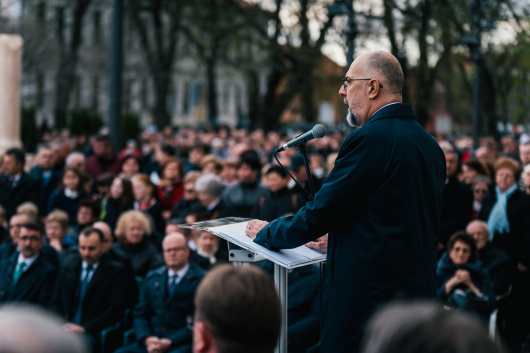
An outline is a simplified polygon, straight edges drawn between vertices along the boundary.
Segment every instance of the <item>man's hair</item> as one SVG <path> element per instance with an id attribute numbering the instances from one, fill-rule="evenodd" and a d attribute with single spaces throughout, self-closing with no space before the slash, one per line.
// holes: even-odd
<path id="1" fill-rule="evenodd" d="M 384 89 L 387 89 L 389 93 L 401 95 L 404 83 L 404 76 L 402 68 L 400 64 L 397 60 L 392 60 L 389 54 L 382 51 L 370 53 L 365 63 L 364 69 L 368 72 L 373 72 L 382 76 L 384 79 L 379 78 L 380 81 L 384 81 Z"/>
<path id="2" fill-rule="evenodd" d="M 253 170 L 257 171 L 261 170 L 262 165 L 261 164 L 260 160 L 256 157 L 249 153 L 242 155 L 242 156 L 239 163 L 239 167 L 243 166 L 241 165 L 246 165 Z"/>
<path id="3" fill-rule="evenodd" d="M 220 177 L 216 175 L 210 174 L 206 174 L 199 177 L 195 183 L 195 187 L 196 191 L 200 191 L 213 196 L 219 197 L 222 193 L 225 187 L 225 186 L 222 182 Z"/>
<path id="4" fill-rule="evenodd" d="M 53 148 L 48 144 L 46 143 L 42 143 L 37 146 L 37 154 L 39 153 L 43 150 L 47 149 L 48 150 L 52 150 L 53 152 Z"/>
<path id="5" fill-rule="evenodd" d="M 474 239 L 471 235 L 464 231 L 459 231 L 455 233 L 450 237 L 450 238 L 447 245 L 447 252 L 451 251 L 457 241 L 459 241 L 466 244 L 470 247 L 471 256 L 472 256 L 477 253 L 477 248 L 476 243 Z"/>
<path id="6" fill-rule="evenodd" d="M 80 236 L 82 236 L 89 237 L 91 234 L 96 233 L 98 236 L 100 243 L 104 243 L 105 241 L 105 237 L 102 231 L 96 228 L 92 227 L 86 227 L 81 231 Z"/>
<path id="7" fill-rule="evenodd" d="M 94 218 L 98 216 L 100 210 L 96 202 L 90 199 L 84 199 L 80 201 L 78 205 L 78 210 L 82 207 L 88 208 L 90 209 L 92 213 L 92 217 L 94 217 Z"/>
<path id="8" fill-rule="evenodd" d="M 470 353 L 498 353 L 499 351 L 489 338 L 482 324 L 474 318 L 461 312 L 445 310 L 438 304 L 427 302 L 419 302 L 415 303 L 392 303 L 381 310 L 371 319 L 365 334 L 362 353 L 432 353 L 447 352 Z"/>
<path id="9" fill-rule="evenodd" d="M 276 165 L 273 165 L 267 169 L 266 174 L 267 175 L 274 173 L 275 173 L 282 177 L 282 178 L 286 178 L 288 175 L 286 171 L 280 166 Z"/>
<path id="10" fill-rule="evenodd" d="M 111 147 L 113 146 L 113 142 L 111 136 L 102 134 L 100 135 L 99 135 L 94 139 L 98 142 L 99 142 L 103 143 L 106 147 Z"/>
<path id="11" fill-rule="evenodd" d="M 25 153 L 23 149 L 19 148 L 11 148 L 6 151 L 5 154 L 6 155 L 12 156 L 17 164 L 22 164 L 24 167 L 25 161 Z"/>
<path id="12" fill-rule="evenodd" d="M 220 265 L 209 272 L 202 281 L 197 290 L 195 297 L 195 319 L 204 323 L 213 336 L 218 353 L 273 352 L 280 332 L 281 316 L 281 306 L 273 283 L 269 276 L 256 267 L 243 267 L 235 268 L 230 265 Z"/>
<path id="13" fill-rule="evenodd" d="M 21 228 L 24 228 L 32 231 L 36 231 L 40 234 L 38 235 L 42 235 L 42 227 L 39 223 L 31 221 L 29 221 L 22 225 Z"/>

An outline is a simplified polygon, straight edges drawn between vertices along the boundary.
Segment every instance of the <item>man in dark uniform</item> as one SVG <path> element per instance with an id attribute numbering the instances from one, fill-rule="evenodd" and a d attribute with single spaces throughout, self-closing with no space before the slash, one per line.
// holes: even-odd
<path id="1" fill-rule="evenodd" d="M 403 72 L 397 59 L 387 52 L 374 52 L 358 57 L 350 67 L 339 93 L 349 107 L 347 120 L 352 125 L 362 126 L 347 137 L 340 150 L 333 169 L 315 198 L 293 216 L 279 219 L 270 223 L 254 220 L 249 222 L 246 233 L 258 243 L 270 249 L 289 248 L 296 247 L 329 233 L 321 334 L 322 352 L 358 352 L 362 334 L 368 319 L 378 306 L 397 297 L 435 297 L 435 275 L 439 220 L 446 174 L 444 154 L 436 142 L 414 119 L 410 105 L 402 104 Z"/>

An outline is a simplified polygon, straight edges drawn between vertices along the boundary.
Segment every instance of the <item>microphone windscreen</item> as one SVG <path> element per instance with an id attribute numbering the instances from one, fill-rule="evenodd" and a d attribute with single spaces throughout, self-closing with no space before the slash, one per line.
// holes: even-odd
<path id="1" fill-rule="evenodd" d="M 321 124 L 318 124 L 314 126 L 313 131 L 313 135 L 317 138 L 321 138 L 325 136 L 327 131 L 326 127 L 325 126 Z"/>

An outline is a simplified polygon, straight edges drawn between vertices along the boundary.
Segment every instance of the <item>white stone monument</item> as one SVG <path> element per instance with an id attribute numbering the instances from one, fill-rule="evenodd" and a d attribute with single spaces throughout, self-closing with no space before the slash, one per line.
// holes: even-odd
<path id="1" fill-rule="evenodd" d="M 0 34 L 0 154 L 3 154 L 9 148 L 22 146 L 20 138 L 20 93 L 22 61 L 22 54 L 23 40 L 21 36 L 17 35 Z"/>

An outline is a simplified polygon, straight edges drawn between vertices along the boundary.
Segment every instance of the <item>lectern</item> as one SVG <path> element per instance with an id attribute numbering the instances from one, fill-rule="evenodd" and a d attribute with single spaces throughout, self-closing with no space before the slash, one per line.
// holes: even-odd
<path id="1" fill-rule="evenodd" d="M 288 288 L 288 270 L 291 269 L 325 261 L 326 255 L 304 246 L 293 249 L 283 249 L 279 251 L 272 251 L 262 246 L 255 243 L 245 233 L 245 229 L 250 219 L 233 217 L 228 217 L 215 220 L 178 225 L 182 228 L 205 230 L 222 238 L 229 242 L 229 259 L 233 262 L 255 262 L 267 259 L 274 263 L 274 278 L 275 284 L 280 300 L 282 309 L 281 318 L 281 330 L 279 340 L 275 352 L 278 353 L 287 353 L 287 336 Z"/>

